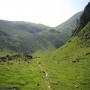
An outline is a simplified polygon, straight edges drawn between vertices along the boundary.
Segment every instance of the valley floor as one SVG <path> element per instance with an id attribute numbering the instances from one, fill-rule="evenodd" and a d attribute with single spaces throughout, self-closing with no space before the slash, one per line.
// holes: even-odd
<path id="1" fill-rule="evenodd" d="M 79 44 L 82 43 L 77 37 L 72 39 L 70 40 L 72 41 L 67 42 L 67 44 L 59 49 L 53 52 L 39 52 L 33 55 L 35 57 L 39 57 L 41 58 L 36 58 L 32 59 L 30 63 L 25 63 L 22 61 L 19 63 L 17 63 L 13 61 L 11 64 L 3 63 L 1 64 L 0 62 L 0 90 L 2 90 L 6 88 L 18 88 L 14 90 L 90 90 L 90 47 L 85 47 L 84 44 Z"/>

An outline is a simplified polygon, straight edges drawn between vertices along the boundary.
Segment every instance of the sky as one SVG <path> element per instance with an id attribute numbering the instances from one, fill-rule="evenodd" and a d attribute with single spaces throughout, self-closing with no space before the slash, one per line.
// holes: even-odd
<path id="1" fill-rule="evenodd" d="M 90 0 L 0 0 L 0 19 L 4 20 L 15 21 L 25 21 L 30 22 L 43 24 L 54 27 L 55 26 L 56 26 L 62 23 L 68 19 L 73 15 L 77 13 L 78 12 L 83 10 L 85 6 Z"/>

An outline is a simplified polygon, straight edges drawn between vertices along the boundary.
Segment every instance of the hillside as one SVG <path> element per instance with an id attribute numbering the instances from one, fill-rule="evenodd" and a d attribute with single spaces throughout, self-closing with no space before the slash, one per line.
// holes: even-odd
<path id="1" fill-rule="evenodd" d="M 0 43 L 1 48 L 0 48 L 3 52 L 4 51 L 3 49 L 5 48 L 12 51 L 17 52 L 22 52 L 27 53 L 25 52 L 31 53 L 35 52 L 39 50 L 52 50 L 58 48 L 64 44 L 65 44 L 68 39 L 69 39 L 72 34 L 72 33 L 75 29 L 77 25 L 77 21 L 79 21 L 80 17 L 82 12 L 80 12 L 78 13 L 73 16 L 68 20 L 62 24 L 58 26 L 53 28 L 51 27 L 46 26 L 41 24 L 37 24 L 28 22 L 20 21 L 10 21 L 0 20 L 0 36 L 1 34 L 0 38 L 1 42 Z"/>
<path id="2" fill-rule="evenodd" d="M 64 90 L 90 90 L 90 71 L 89 73 L 90 69 L 90 38 L 89 36 L 87 40 L 86 33 L 88 33 L 89 35 L 90 31 L 90 23 L 88 23 L 81 31 L 78 35 L 78 36 L 73 37 L 61 48 L 56 50 L 55 52 L 49 53 L 44 56 L 40 55 L 41 59 L 38 59 L 39 62 L 42 66 L 47 71 L 49 76 L 48 75 L 50 83 L 52 90 L 61 90 L 59 89 Z M 36 55 L 37 57 L 40 53 Z"/>
<path id="3" fill-rule="evenodd" d="M 82 13 L 83 12 L 79 12 L 73 16 L 68 20 L 61 24 L 55 27 L 56 29 L 57 30 L 61 32 L 64 32 L 65 33 L 70 37 L 77 26 L 78 23 L 81 15 Z"/>
<path id="4" fill-rule="evenodd" d="M 41 24 L 37 24 L 25 22 L 17 22 L 17 21 L 15 22 L 0 20 L 0 41 L 1 39 L 0 44 L 1 48 L 0 49 L 2 49 L 6 48 L 16 52 L 30 52 L 30 53 L 34 52 L 38 50 L 48 49 L 49 51 L 49 49 L 52 50 L 61 46 L 67 41 L 67 37 L 68 37 L 67 35 L 58 31 L 57 31 L 51 27 L 46 26 Z"/>
<path id="5" fill-rule="evenodd" d="M 51 89 L 52 90 L 61 90 L 59 89 L 64 90 L 90 90 L 90 71 L 89 73 L 90 69 L 90 18 L 88 18 L 87 21 L 87 23 L 83 25 L 81 23 L 78 25 L 81 25 L 78 27 L 84 26 L 81 28 L 82 29 L 78 28 L 78 32 L 73 32 L 75 33 L 69 41 L 62 47 L 51 53 L 49 53 L 44 56 L 41 55 L 41 59 L 38 59 L 40 65 L 42 65 L 46 71 L 47 72 L 48 72 L 49 81 Z M 90 9 L 90 4 L 88 4 L 85 9 L 84 11 L 85 13 L 86 12 L 89 7 Z M 85 18 L 81 18 L 80 21 L 81 22 L 84 21 L 88 17 L 83 17 Z M 90 14 L 87 14 L 89 13 L 89 9 L 87 13 L 86 16 L 89 16 Z M 80 17 L 85 16 L 84 13 Z M 37 56 L 40 54 L 36 54 Z M 86 22 L 84 22 L 82 22 L 84 23 Z"/>
<path id="6" fill-rule="evenodd" d="M 52 50 L 58 48 L 64 44 L 65 44 L 65 43 L 70 37 L 77 26 L 77 22 L 78 22 L 82 13 L 83 12 L 80 12 L 78 13 L 73 16 L 68 20 L 62 24 L 58 26 L 53 28 L 51 27 L 46 26 L 41 24 L 37 24 L 28 22 L 20 21 L 10 21 L 0 20 L 0 36 L 1 34 L 0 38 L 1 42 L 0 43 L 0 48 L 3 52 L 4 51 L 3 49 L 5 48 L 12 51 L 17 52 L 26 52 L 31 53 L 35 52 L 39 50 L 46 50 L 44 49 Z"/>
<path id="7" fill-rule="evenodd" d="M 12 59 L 14 60 L 8 63 L 10 64 L 1 62 L 3 63 L 0 64 L 0 88 L 1 90 L 5 89 L 7 90 L 8 88 L 11 89 L 15 88 L 16 90 L 20 89 L 21 90 L 61 90 L 90 90 L 90 53 L 90 37 L 86 42 L 86 36 L 84 36 L 85 32 L 86 32 L 90 33 L 90 23 L 88 23 L 81 31 L 77 36 L 71 38 L 64 46 L 60 48 L 55 51 L 51 52 L 38 52 L 33 55 L 34 59 L 31 60 L 30 63 L 25 62 L 23 61 L 24 59 L 23 57 L 19 58 L 19 59 Z M 20 61 L 20 62 L 15 61 L 18 60 L 20 59 Z"/>

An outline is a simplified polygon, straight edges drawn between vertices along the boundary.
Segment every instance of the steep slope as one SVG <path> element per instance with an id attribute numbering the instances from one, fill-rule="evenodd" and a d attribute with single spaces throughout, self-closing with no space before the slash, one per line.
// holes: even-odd
<path id="1" fill-rule="evenodd" d="M 90 23 L 88 23 L 81 31 L 78 35 L 79 36 L 76 36 L 69 40 L 63 47 L 59 49 L 54 52 L 50 53 L 48 53 L 48 55 L 44 53 L 45 56 L 39 56 L 42 58 L 37 60 L 48 73 L 48 75 L 50 83 L 52 90 L 61 90 L 59 89 L 64 90 L 90 90 L 90 71 L 89 73 L 90 69 L 90 38 L 89 36 L 87 40 L 87 38 L 86 33 L 90 34 Z M 39 54 L 35 55 L 38 56 L 41 54 Z"/>
<path id="2" fill-rule="evenodd" d="M 78 13 L 73 16 L 68 20 L 66 21 L 62 24 L 57 26 L 56 29 L 61 32 L 65 32 L 68 36 L 71 36 L 73 32 L 77 26 L 79 20 L 82 13 L 83 12 L 80 12 Z"/>
<path id="3" fill-rule="evenodd" d="M 83 26 L 81 23 L 79 25 L 81 26 L 78 26 L 83 28 L 81 29 L 82 28 L 78 28 L 78 32 L 73 32 L 75 33 L 73 37 L 62 47 L 51 53 L 49 53 L 44 56 L 40 55 L 41 59 L 38 59 L 38 61 L 46 71 L 47 73 L 48 71 L 48 74 L 50 85 L 52 89 L 53 90 L 61 90 L 59 89 L 64 90 L 90 90 L 90 21 L 88 17 L 87 23 L 83 25 L 85 26 Z M 87 16 L 90 15 L 88 10 L 88 13 L 86 14 L 84 13 L 81 15 L 81 17 L 85 15 L 84 14 Z M 84 21 L 85 21 L 87 17 L 83 17 L 85 18 L 80 19 L 80 22 Z M 87 11 L 87 7 L 89 8 L 90 6 L 89 4 L 88 4 L 85 9 L 84 12 L 86 12 Z M 36 55 L 37 56 L 39 56 L 40 53 Z"/>
<path id="4" fill-rule="evenodd" d="M 8 21 L 0 20 L 0 32 L 4 32 L 2 33 L 0 33 L 1 34 L 2 34 L 0 39 L 2 44 L 1 46 L 3 46 L 3 48 L 7 48 L 11 50 L 13 50 L 17 52 L 34 52 L 41 49 L 52 49 L 57 48 L 64 44 L 66 42 L 67 38 L 67 36 L 65 34 L 55 30 L 55 29 L 52 28 L 41 24 L 37 24 L 25 22 L 12 22 Z"/>

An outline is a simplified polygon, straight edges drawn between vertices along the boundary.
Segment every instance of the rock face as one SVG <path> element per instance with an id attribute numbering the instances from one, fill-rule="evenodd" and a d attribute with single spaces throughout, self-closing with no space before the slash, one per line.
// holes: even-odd
<path id="1" fill-rule="evenodd" d="M 74 33 L 75 36 L 79 31 L 80 33 L 80 31 L 90 20 L 90 1 L 85 8 L 80 18 L 80 20 L 79 24 Z"/>
<path id="2" fill-rule="evenodd" d="M 87 6 L 86 6 L 84 11 L 80 18 L 80 28 L 82 29 L 90 20 L 90 1 Z"/>

